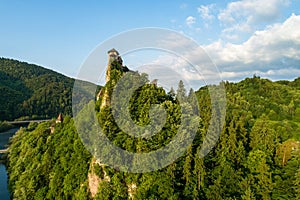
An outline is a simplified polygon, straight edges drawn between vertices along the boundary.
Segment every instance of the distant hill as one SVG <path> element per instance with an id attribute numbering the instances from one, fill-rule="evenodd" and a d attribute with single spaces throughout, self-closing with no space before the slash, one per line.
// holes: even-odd
<path id="1" fill-rule="evenodd" d="M 26 118 L 47 118 L 56 117 L 58 113 L 71 114 L 72 110 L 72 105 L 71 101 L 72 97 L 72 90 L 74 79 L 68 77 L 48 69 L 36 65 L 5 58 L 0 58 L 0 120 L 13 120 L 21 117 Z"/>

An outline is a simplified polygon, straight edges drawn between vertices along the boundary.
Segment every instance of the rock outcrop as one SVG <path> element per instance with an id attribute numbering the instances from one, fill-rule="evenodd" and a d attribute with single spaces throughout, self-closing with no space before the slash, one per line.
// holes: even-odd
<path id="1" fill-rule="evenodd" d="M 106 73 L 106 84 L 114 80 L 111 80 L 112 72 L 113 69 L 119 70 L 121 73 L 122 74 L 130 71 L 127 66 L 123 66 L 123 61 L 118 51 L 113 48 L 114 49 L 109 50 L 108 53 L 108 63 Z M 107 87 L 105 87 L 101 89 L 97 96 L 97 100 L 100 100 L 101 98 L 101 103 L 100 108 L 102 108 L 106 106 L 110 106 L 110 97 L 109 92 Z M 113 85 L 117 83 L 112 84 Z"/>

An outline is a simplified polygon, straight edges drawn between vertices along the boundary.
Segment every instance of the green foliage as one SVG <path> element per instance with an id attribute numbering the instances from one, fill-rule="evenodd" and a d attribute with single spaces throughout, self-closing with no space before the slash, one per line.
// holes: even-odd
<path id="1" fill-rule="evenodd" d="M 208 155 L 203 158 L 198 157 L 210 123 L 218 123 L 219 119 L 213 112 L 208 87 L 203 87 L 195 92 L 197 100 L 192 89 L 187 95 L 183 82 L 179 82 L 177 90 L 166 91 L 154 84 L 150 84 L 146 74 L 134 74 L 146 83 L 135 91 L 130 100 L 129 105 L 130 117 L 135 124 L 146 127 L 153 120 L 159 120 L 158 117 L 151 117 L 149 113 L 153 104 L 159 104 L 166 110 L 166 122 L 161 130 L 151 138 L 136 138 L 128 134 L 116 124 L 111 107 L 100 108 L 100 99 L 96 104 L 97 116 L 105 134 L 115 145 L 130 152 L 149 152 L 168 145 L 177 133 L 181 122 L 186 124 L 187 135 L 194 122 L 187 123 L 187 116 L 180 111 L 187 104 L 183 101 L 198 102 L 198 106 L 185 107 L 195 112 L 200 112 L 200 118 L 197 122 L 197 127 L 195 139 L 188 147 L 186 152 L 173 163 L 162 169 L 152 172 L 140 174 L 125 173 L 104 165 L 93 165 L 93 170 L 100 180 L 97 193 L 94 199 L 130 199 L 132 195 L 136 200 L 149 199 L 288 199 L 299 199 L 300 176 L 299 171 L 300 161 L 299 148 L 300 79 L 291 82 L 287 81 L 274 82 L 256 77 L 246 79 L 238 83 L 225 83 L 227 99 L 225 124 L 217 144 Z M 26 129 L 21 129 L 12 140 L 9 157 L 9 184 L 13 198 L 60 199 L 90 199 L 87 177 L 91 157 L 82 144 L 74 128 L 72 119 L 67 117 L 62 125 L 56 125 L 55 134 L 49 134 L 50 123 L 32 124 Z M 103 88 L 111 95 L 117 81 L 124 75 L 120 63 L 113 63 L 111 74 L 111 79 Z M 123 86 L 133 87 L 132 81 L 125 81 Z M 121 125 L 129 126 L 126 120 L 120 120 Z M 122 106 L 126 103 L 119 99 L 118 105 Z M 108 156 L 112 157 L 108 148 Z M 154 164 L 149 162 L 149 167 Z"/>
<path id="2" fill-rule="evenodd" d="M 71 101 L 72 95 L 72 90 L 74 79 L 69 78 L 58 73 L 35 65 L 10 59 L 0 58 L 0 93 L 3 95 L 0 95 L 0 120 L 12 120 L 26 116 L 29 118 L 49 118 L 56 117 L 58 113 L 71 114 L 72 112 L 72 105 Z"/>
<path id="3" fill-rule="evenodd" d="M 296 194 L 295 194 L 297 199 L 299 199 L 300 197 L 300 168 L 299 168 L 296 173 L 295 176 L 294 186 Z"/>
<path id="4" fill-rule="evenodd" d="M 74 128 L 73 122 L 69 117 L 65 117 L 64 123 L 56 125 L 56 130 L 54 134 L 49 133 L 50 122 L 44 123 L 37 125 L 31 125 L 29 129 L 20 129 L 16 134 L 11 141 L 8 163 L 9 182 L 9 186 L 13 200 L 14 199 L 68 199 L 72 197 L 81 196 L 88 197 L 88 191 L 85 184 L 91 156 L 84 147 Z"/>

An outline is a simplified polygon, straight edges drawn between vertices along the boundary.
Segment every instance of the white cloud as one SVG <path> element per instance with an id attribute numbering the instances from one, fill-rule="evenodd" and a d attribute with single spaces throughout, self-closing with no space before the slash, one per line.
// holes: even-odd
<path id="1" fill-rule="evenodd" d="M 274 22 L 280 17 L 283 7 L 288 6 L 291 0 L 240 0 L 242 1 L 237 1 L 229 3 L 225 9 L 220 11 L 218 18 L 222 24 L 226 28 L 222 31 L 224 35 L 227 36 L 235 32 L 252 32 L 256 30 L 256 25 Z"/>
<path id="2" fill-rule="evenodd" d="M 196 23 L 196 18 L 192 16 L 188 16 L 186 19 L 186 22 L 187 26 L 192 27 L 192 25 Z"/>
<path id="3" fill-rule="evenodd" d="M 288 68 L 286 69 L 280 69 L 263 71 L 257 70 L 251 70 L 239 72 L 221 72 L 221 76 L 223 80 L 239 81 L 240 80 L 245 78 L 246 77 L 252 77 L 254 74 L 259 76 L 263 78 L 266 78 L 274 80 L 274 81 L 279 80 L 288 79 L 292 80 L 293 79 L 300 75 L 300 69 L 292 68 Z"/>
<path id="4" fill-rule="evenodd" d="M 189 40 L 172 37 L 163 44 L 172 49 L 179 51 L 181 56 L 186 59 L 189 63 L 199 65 L 201 76 L 188 67 L 186 62 L 179 59 L 172 60 L 163 57 L 159 58 L 157 62 L 163 65 L 172 66 L 172 69 L 178 73 L 187 80 L 193 81 L 206 80 L 210 83 L 217 81 L 219 72 L 207 58 L 203 52 L 204 49 L 219 69 L 221 77 L 226 80 L 240 80 L 246 77 L 250 77 L 254 74 L 275 80 L 280 79 L 291 79 L 300 76 L 300 29 L 294 27 L 300 27 L 300 15 L 293 14 L 282 23 L 278 23 L 268 27 L 260 31 L 256 31 L 248 40 L 241 44 L 235 44 L 220 40 L 208 45 L 201 47 L 190 45 Z"/>
<path id="5" fill-rule="evenodd" d="M 237 32 L 250 32 L 252 31 L 252 27 L 249 24 L 245 23 L 240 24 L 236 23 L 238 24 L 232 24 L 234 25 L 230 26 L 229 27 L 222 30 L 222 34 L 223 34 L 228 37 L 232 37 L 231 36 L 230 34 L 236 31 Z"/>
<path id="6" fill-rule="evenodd" d="M 247 23 L 251 23 L 261 21 L 268 21 L 266 22 L 272 21 L 280 15 L 281 9 L 284 6 L 288 5 L 290 1 L 291 0 L 242 0 L 240 1 L 232 2 L 228 4 L 226 9 L 222 10 L 218 16 L 219 20 L 225 23 L 235 23 L 240 20 L 241 17 L 244 17 L 244 19 Z"/>
<path id="7" fill-rule="evenodd" d="M 295 15 L 293 14 L 283 23 L 267 27 L 265 30 L 257 31 L 245 42 L 239 45 L 224 42 L 220 40 L 204 47 L 217 65 L 224 71 L 229 72 L 224 76 L 228 77 L 232 75 L 232 71 L 236 72 L 259 71 L 265 75 L 274 75 L 275 72 L 285 73 L 295 68 L 294 72 L 299 72 L 300 66 L 299 67 L 300 55 L 300 29 L 294 27 L 300 27 L 300 15 Z M 291 69 L 286 71 L 282 69 Z M 294 74 L 299 76 L 300 74 Z"/>
<path id="8" fill-rule="evenodd" d="M 206 6 L 202 5 L 201 6 L 197 8 L 197 10 L 199 13 L 202 19 L 206 20 L 210 20 L 214 18 L 215 16 L 213 15 L 211 10 L 215 7 L 215 4 L 211 4 Z"/>
<path id="9" fill-rule="evenodd" d="M 256 31 L 248 40 L 241 44 L 234 44 L 220 40 L 208 45 L 200 47 L 196 44 L 192 43 L 189 39 L 176 35 L 171 35 L 166 39 L 159 42 L 161 48 L 176 52 L 178 56 L 164 54 L 160 57 L 150 63 L 149 71 L 153 71 L 153 74 L 160 77 L 155 77 L 160 80 L 164 80 L 168 83 L 179 78 L 188 81 L 196 90 L 202 82 L 211 83 L 217 83 L 220 79 L 219 75 L 225 80 L 237 81 L 256 74 L 259 76 L 275 80 L 282 79 L 291 79 L 300 76 L 300 29 L 294 27 L 300 27 L 300 15 L 293 14 L 282 23 L 278 23 L 268 27 L 260 31 Z M 168 66 L 171 71 L 155 71 L 153 66 L 158 66 L 164 69 L 164 66 Z M 207 52 L 211 59 L 207 57 L 203 49 Z M 197 66 L 196 69 L 191 66 Z M 214 64 L 219 68 L 217 69 Z"/>

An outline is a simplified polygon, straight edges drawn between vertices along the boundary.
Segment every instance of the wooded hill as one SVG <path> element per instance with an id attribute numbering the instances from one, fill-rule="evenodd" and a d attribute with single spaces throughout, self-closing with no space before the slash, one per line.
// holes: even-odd
<path id="1" fill-rule="evenodd" d="M 0 121 L 7 120 L 13 120 L 21 117 L 30 119 L 43 118 L 49 118 L 56 117 L 58 113 L 62 113 L 71 115 L 72 109 L 71 98 L 72 100 L 72 89 L 74 80 L 56 72 L 36 65 L 5 58 L 0 58 Z"/>
<path id="2" fill-rule="evenodd" d="M 74 126 L 73 118 L 66 117 L 63 123 L 58 124 L 53 135 L 49 131 L 50 122 L 30 126 L 18 132 L 11 142 L 8 166 L 9 182 L 12 198 L 21 199 L 111 199 L 245 199 L 300 199 L 300 152 L 299 148 L 300 134 L 300 78 L 293 81 L 279 81 L 275 82 L 255 76 L 236 83 L 225 82 L 227 101 L 226 118 L 224 127 L 217 144 L 207 156 L 201 159 L 198 154 L 208 127 L 208 121 L 210 117 L 211 103 L 207 87 L 200 88 L 196 93 L 198 100 L 201 117 L 200 124 L 193 142 L 188 148 L 184 155 L 168 166 L 161 170 L 140 174 L 123 172 L 110 168 L 103 163 L 99 165 L 85 149 Z M 106 136 L 116 145 L 131 152 L 147 152 L 152 151 L 168 144 L 177 132 L 180 121 L 178 98 L 188 98 L 192 96 L 186 92 L 181 82 L 177 89 L 177 95 L 172 92 L 167 92 L 153 84 L 147 84 L 137 90 L 131 100 L 130 108 L 131 116 L 135 123 L 142 125 L 149 123 L 149 109 L 152 103 L 160 103 L 166 108 L 168 120 L 162 130 L 154 136 L 148 139 L 136 138 L 125 133 L 116 125 L 110 107 L 105 107 L 99 111 L 100 102 L 97 102 L 97 116 Z M 112 74 L 117 80 L 122 74 L 113 70 Z M 105 86 L 107 90 L 111 90 L 113 81 Z M 139 75 L 146 79 L 147 75 Z"/>

